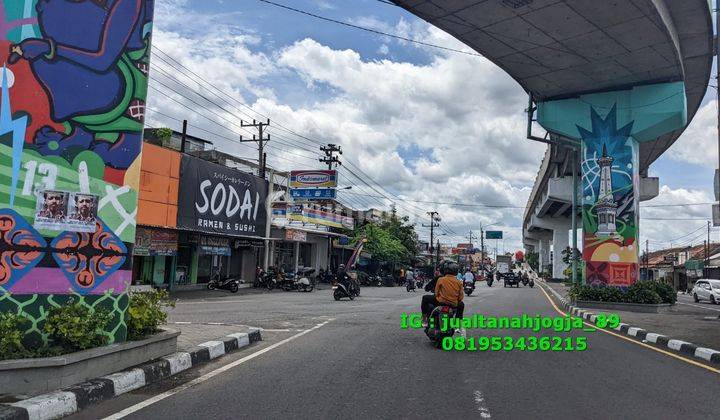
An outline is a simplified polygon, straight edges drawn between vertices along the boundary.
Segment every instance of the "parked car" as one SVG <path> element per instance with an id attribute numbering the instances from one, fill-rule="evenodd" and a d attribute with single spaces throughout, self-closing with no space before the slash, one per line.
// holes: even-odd
<path id="1" fill-rule="evenodd" d="M 716 304 L 720 303 L 720 280 L 699 279 L 695 284 L 692 290 L 693 297 L 696 303 L 702 300 L 709 300 L 711 303 Z"/>

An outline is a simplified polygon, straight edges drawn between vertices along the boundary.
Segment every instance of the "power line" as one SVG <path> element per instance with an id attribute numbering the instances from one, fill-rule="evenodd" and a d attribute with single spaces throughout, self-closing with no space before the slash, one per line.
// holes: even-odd
<path id="1" fill-rule="evenodd" d="M 329 22 L 376 34 L 393 38 L 412 43 L 429 47 L 462 54 L 479 57 L 485 57 L 481 54 L 442 46 L 394 34 L 388 33 L 374 29 L 353 24 L 322 16 L 306 11 L 281 4 L 268 0 L 258 0 L 264 3 L 305 15 L 318 19 Z"/>

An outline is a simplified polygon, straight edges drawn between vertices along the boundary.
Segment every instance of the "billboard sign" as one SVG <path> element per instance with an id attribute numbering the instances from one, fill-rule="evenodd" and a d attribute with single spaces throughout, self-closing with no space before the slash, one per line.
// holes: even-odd
<path id="1" fill-rule="evenodd" d="M 326 200 L 335 199 L 336 195 L 336 190 L 333 188 L 306 188 L 296 189 L 294 188 L 290 190 L 293 199 L 306 200 Z"/>
<path id="2" fill-rule="evenodd" d="M 488 239 L 503 239 L 503 232 L 501 231 L 486 231 L 485 234 L 486 235 L 485 238 Z"/>
<path id="3" fill-rule="evenodd" d="M 290 188 L 330 188 L 337 187 L 337 171 L 333 170 L 298 170 L 296 171 L 291 171 L 290 182 Z"/>
<path id="4" fill-rule="evenodd" d="M 291 220 L 338 228 L 353 229 L 354 227 L 354 218 L 345 216 L 332 212 L 313 208 L 308 205 L 294 205 L 291 212 L 288 212 L 287 218 Z"/>
<path id="5" fill-rule="evenodd" d="M 247 236 L 264 237 L 267 218 L 265 206 L 268 188 L 267 181 L 250 174 L 186 155 L 182 155 L 178 207 L 178 227 L 187 230 L 234 236 Z"/>

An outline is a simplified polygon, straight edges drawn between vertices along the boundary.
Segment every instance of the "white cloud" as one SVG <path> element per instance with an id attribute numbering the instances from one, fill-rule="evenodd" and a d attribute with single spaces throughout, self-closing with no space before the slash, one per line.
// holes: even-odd
<path id="1" fill-rule="evenodd" d="M 718 164 L 717 100 L 711 100 L 701 107 L 698 111 L 688 127 L 684 132 L 667 152 L 668 156 L 674 160 L 705 166 L 705 167 L 716 168 Z"/>

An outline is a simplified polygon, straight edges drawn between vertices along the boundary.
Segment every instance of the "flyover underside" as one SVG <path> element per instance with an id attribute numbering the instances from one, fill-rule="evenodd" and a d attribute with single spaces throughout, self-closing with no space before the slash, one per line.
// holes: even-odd
<path id="1" fill-rule="evenodd" d="M 681 81 L 685 82 L 688 122 L 695 115 L 707 88 L 712 60 L 712 21 L 707 0 L 626 0 L 613 2 L 589 0 L 393 0 L 396 4 L 449 33 L 502 68 L 540 101 L 573 97 L 579 94 L 618 89 L 647 84 Z M 640 146 L 640 170 L 644 170 L 668 148 L 683 131 L 681 127 Z"/>

